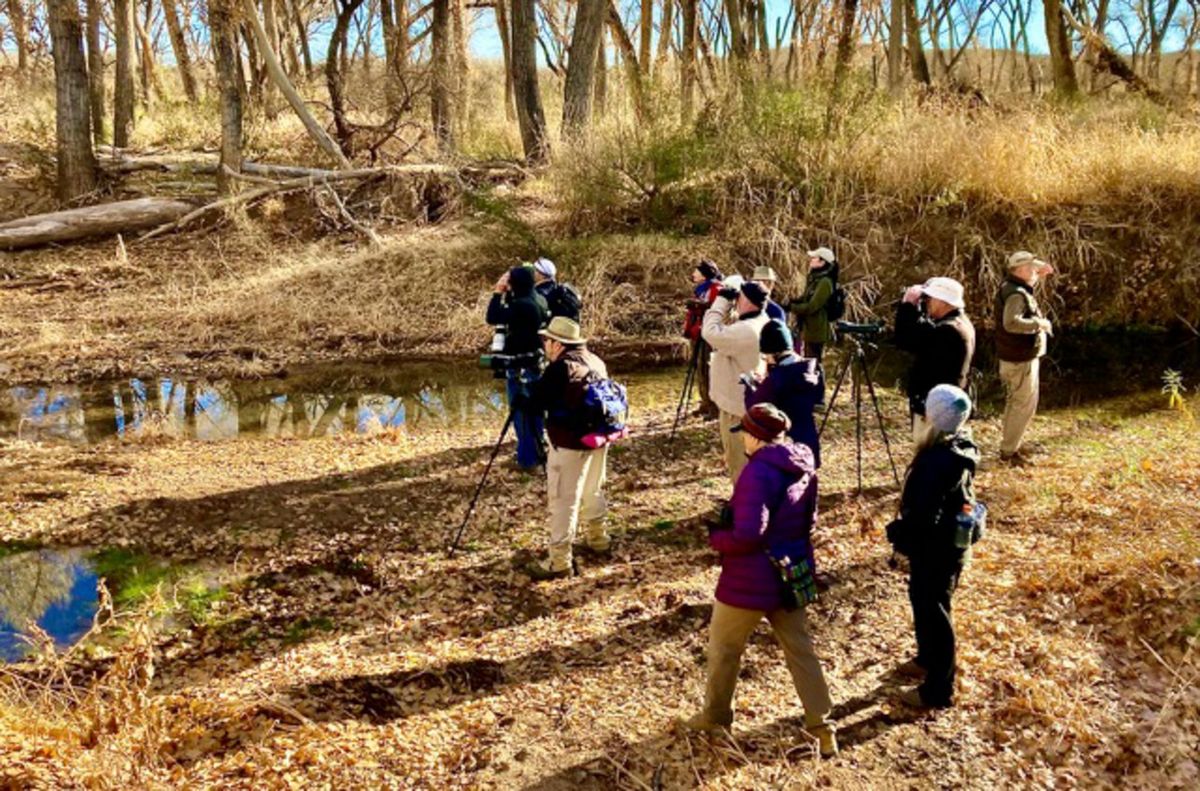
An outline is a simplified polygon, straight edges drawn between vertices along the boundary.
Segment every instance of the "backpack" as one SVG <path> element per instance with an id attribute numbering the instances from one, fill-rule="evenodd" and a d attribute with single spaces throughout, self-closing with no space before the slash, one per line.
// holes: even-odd
<path id="1" fill-rule="evenodd" d="M 578 322 L 583 305 L 581 297 L 572 285 L 561 283 L 555 283 L 554 287 L 546 293 L 546 300 L 551 318 L 558 316 L 562 316 Z"/>
<path id="2" fill-rule="evenodd" d="M 839 320 L 844 316 L 846 304 L 846 291 L 844 287 L 835 284 L 832 294 L 826 303 L 826 314 L 828 321 L 833 322 Z"/>
<path id="3" fill-rule="evenodd" d="M 612 379 L 593 377 L 585 385 L 582 409 L 585 434 L 582 438 L 584 444 L 594 448 L 622 438 L 627 435 L 628 403 L 626 387 Z"/>

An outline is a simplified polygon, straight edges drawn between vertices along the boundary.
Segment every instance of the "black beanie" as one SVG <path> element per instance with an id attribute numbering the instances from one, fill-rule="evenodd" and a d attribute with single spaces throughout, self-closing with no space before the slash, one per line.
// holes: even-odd
<path id="1" fill-rule="evenodd" d="M 722 274 L 716 265 L 710 261 L 706 259 L 700 261 L 696 268 L 707 280 L 718 280 L 722 279 Z"/>
<path id="2" fill-rule="evenodd" d="M 775 319 L 765 324 L 760 334 L 759 351 L 764 354 L 780 354 L 794 349 L 793 337 L 787 326 L 781 320 Z"/>
<path id="3" fill-rule="evenodd" d="M 515 296 L 524 296 L 532 293 L 534 286 L 534 278 L 533 271 L 529 267 L 521 266 L 512 269 L 509 274 L 509 286 Z"/>

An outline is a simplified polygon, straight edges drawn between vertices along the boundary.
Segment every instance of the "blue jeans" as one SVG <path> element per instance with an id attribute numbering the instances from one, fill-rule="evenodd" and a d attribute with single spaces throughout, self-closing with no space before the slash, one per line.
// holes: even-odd
<path id="1" fill-rule="evenodd" d="M 545 450 L 543 436 L 543 415 L 539 412 L 527 409 L 513 408 L 513 423 L 517 438 L 516 461 L 519 466 L 529 468 L 545 463 Z M 530 386 L 539 377 L 536 371 L 511 371 L 506 371 L 506 392 L 510 409 L 519 393 L 528 397 Z"/>

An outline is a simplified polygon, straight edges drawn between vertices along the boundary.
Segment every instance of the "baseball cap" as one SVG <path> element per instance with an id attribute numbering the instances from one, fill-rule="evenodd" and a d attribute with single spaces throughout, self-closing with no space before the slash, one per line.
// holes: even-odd
<path id="1" fill-rule="evenodd" d="M 814 257 L 822 260 L 829 264 L 835 263 L 836 259 L 834 252 L 830 248 L 824 247 L 819 247 L 815 249 L 807 251 L 807 255 L 811 258 Z"/>

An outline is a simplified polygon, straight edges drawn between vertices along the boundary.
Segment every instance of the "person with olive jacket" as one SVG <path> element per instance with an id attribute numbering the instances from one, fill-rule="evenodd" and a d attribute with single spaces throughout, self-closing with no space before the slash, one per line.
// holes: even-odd
<path id="1" fill-rule="evenodd" d="M 789 310 L 797 316 L 801 339 L 804 344 L 804 355 L 821 361 L 825 345 L 834 340 L 834 333 L 828 314 L 828 305 L 837 287 L 838 267 L 833 251 L 824 246 L 808 252 L 810 267 L 804 295 L 789 304 Z"/>

